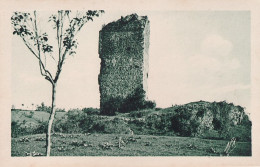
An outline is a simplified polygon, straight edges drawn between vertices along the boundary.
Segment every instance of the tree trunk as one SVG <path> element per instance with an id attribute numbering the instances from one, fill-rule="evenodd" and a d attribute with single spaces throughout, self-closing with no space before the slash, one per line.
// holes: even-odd
<path id="1" fill-rule="evenodd" d="M 55 97 L 56 99 L 56 84 L 55 82 L 52 86 L 52 102 L 51 111 L 48 123 L 48 129 L 46 135 L 46 156 L 50 156 L 51 148 L 51 137 L 52 125 L 54 120 L 56 108 Z"/>

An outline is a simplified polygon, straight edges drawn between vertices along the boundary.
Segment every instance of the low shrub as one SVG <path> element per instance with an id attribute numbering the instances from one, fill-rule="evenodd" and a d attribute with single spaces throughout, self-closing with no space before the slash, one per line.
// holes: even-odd
<path id="1" fill-rule="evenodd" d="M 17 137 L 21 134 L 21 130 L 22 130 L 20 127 L 20 126 L 19 122 L 13 121 L 11 123 L 11 137 Z"/>
<path id="2" fill-rule="evenodd" d="M 103 132 L 104 130 L 104 126 L 105 126 L 102 120 L 103 120 L 101 116 L 94 115 L 90 115 L 88 116 L 87 116 L 83 118 L 79 121 L 79 127 L 83 133 L 92 132 Z"/>
<path id="3" fill-rule="evenodd" d="M 145 135 L 149 134 L 156 135 L 174 135 L 171 122 L 171 119 L 173 115 L 173 113 L 168 113 L 158 114 L 152 113 L 154 114 L 149 113 L 149 110 L 145 110 L 147 111 L 142 118 L 139 118 L 135 117 L 135 119 L 131 119 L 128 123 L 131 128 L 135 133 L 136 134 L 140 134 Z"/>
<path id="4" fill-rule="evenodd" d="M 69 110 L 66 114 L 66 118 L 67 118 L 64 126 L 65 128 L 65 132 L 70 133 L 80 133 L 81 131 L 80 126 L 83 119 L 84 121 L 87 117 L 87 114 L 81 110 L 79 109 L 73 109 Z"/>
<path id="5" fill-rule="evenodd" d="M 121 112 L 125 112 L 136 111 L 144 109 L 151 109 L 156 107 L 156 103 L 152 101 L 149 101 L 145 100 L 145 92 L 142 87 L 138 87 L 133 93 L 128 96 L 124 102 L 119 110 Z"/>
<path id="6" fill-rule="evenodd" d="M 232 139 L 230 138 L 235 137 L 237 141 L 251 141 L 251 128 L 248 128 L 244 126 L 240 125 L 239 125 L 237 126 L 236 126 L 230 129 L 228 139 Z"/>
<path id="7" fill-rule="evenodd" d="M 157 106 L 156 105 L 155 101 L 153 101 L 147 100 L 146 102 L 145 100 L 144 107 L 144 108 L 149 109 L 153 109 Z"/>
<path id="8" fill-rule="evenodd" d="M 65 108 L 56 108 L 56 112 L 66 112 Z"/>
<path id="9" fill-rule="evenodd" d="M 99 114 L 103 115 L 114 116 L 116 112 L 122 112 L 121 109 L 121 107 L 122 103 L 123 103 L 121 98 L 110 98 L 110 99 L 105 102 L 107 103 L 104 103 L 101 107 L 101 113 Z"/>
<path id="10" fill-rule="evenodd" d="M 34 134 L 38 134 L 47 133 L 48 126 L 48 122 L 46 121 L 42 121 L 44 122 L 39 123 L 39 125 L 34 128 L 33 131 Z"/>
<path id="11" fill-rule="evenodd" d="M 99 115 L 100 114 L 100 110 L 95 108 L 83 108 L 82 111 L 88 115 Z"/>
<path id="12" fill-rule="evenodd" d="M 35 127 L 29 126 L 24 125 L 26 124 L 26 121 L 23 121 L 21 124 L 19 121 L 15 122 L 17 121 L 12 121 L 11 124 L 11 137 L 16 137 L 32 134 L 34 134 Z"/>
<path id="13" fill-rule="evenodd" d="M 195 124 L 195 120 L 191 120 L 192 113 L 193 112 L 187 111 L 183 108 L 178 108 L 175 115 L 173 116 L 171 122 L 172 120 L 172 127 L 174 131 L 182 136 L 189 136 L 193 135 L 196 130 L 197 126 L 198 126 L 196 122 Z"/>
<path id="14" fill-rule="evenodd" d="M 128 134 L 129 132 L 129 126 L 124 120 L 117 118 L 112 119 L 114 120 L 106 120 L 104 123 L 104 133 L 109 133 L 124 134 Z"/>
<path id="15" fill-rule="evenodd" d="M 130 128 L 134 130 L 134 132 L 138 131 L 138 132 L 142 133 L 142 130 L 145 128 L 146 124 L 145 120 L 143 119 L 133 119 L 129 121 L 128 122 L 128 126 L 129 124 Z"/>
<path id="16" fill-rule="evenodd" d="M 69 131 L 70 127 L 69 126 L 71 125 L 68 125 L 67 120 L 67 119 L 66 115 L 64 116 L 59 119 L 55 119 L 53 125 L 54 123 L 54 132 L 64 133 Z"/>
<path id="17" fill-rule="evenodd" d="M 142 87 L 138 87 L 138 88 L 124 99 L 120 98 L 117 97 L 108 99 L 101 107 L 101 114 L 104 115 L 114 116 L 116 112 L 125 113 L 127 113 L 133 111 L 137 111 L 145 109 L 152 109 L 156 107 L 156 103 L 153 101 L 145 100 L 145 92 Z"/>
<path id="18" fill-rule="evenodd" d="M 51 107 L 50 106 L 46 106 L 43 101 L 41 104 L 41 105 L 36 107 L 36 111 L 44 111 L 50 113 L 51 111 Z"/>
<path id="19" fill-rule="evenodd" d="M 143 109 L 145 110 L 134 111 L 130 112 L 129 115 L 130 117 L 139 118 L 146 116 L 153 111 L 155 110 Z"/>

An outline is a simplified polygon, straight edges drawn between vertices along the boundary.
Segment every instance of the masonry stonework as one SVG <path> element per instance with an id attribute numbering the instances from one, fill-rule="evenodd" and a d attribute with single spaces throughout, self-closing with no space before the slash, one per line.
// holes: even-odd
<path id="1" fill-rule="evenodd" d="M 148 64 L 149 59 L 148 54 L 149 47 L 150 25 L 149 21 L 147 16 L 139 16 L 135 14 L 132 14 L 110 23 L 104 26 L 99 33 L 99 56 L 101 60 L 101 67 L 99 77 L 100 103 L 100 107 L 101 113 L 105 113 L 106 106 L 113 105 L 113 100 L 117 100 L 117 102 L 123 104 L 125 99 L 132 94 L 139 88 L 147 92 L 147 82 L 149 65 Z M 116 107 L 120 108 L 120 104 Z"/>

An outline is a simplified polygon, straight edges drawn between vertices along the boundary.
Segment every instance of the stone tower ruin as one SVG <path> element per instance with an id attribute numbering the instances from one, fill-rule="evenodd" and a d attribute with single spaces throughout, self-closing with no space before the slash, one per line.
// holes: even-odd
<path id="1" fill-rule="evenodd" d="M 139 16 L 136 14 L 132 14 L 110 23 L 106 25 L 100 30 L 99 35 L 99 56 L 101 60 L 101 67 L 99 77 L 100 103 L 100 107 L 101 113 L 110 114 L 105 111 L 109 108 L 114 107 L 113 110 L 117 110 L 123 104 L 125 99 L 136 91 L 138 88 L 143 90 L 146 95 L 147 89 L 147 85 L 148 71 L 149 67 L 148 62 L 149 38 L 150 34 L 150 24 L 147 16 Z"/>

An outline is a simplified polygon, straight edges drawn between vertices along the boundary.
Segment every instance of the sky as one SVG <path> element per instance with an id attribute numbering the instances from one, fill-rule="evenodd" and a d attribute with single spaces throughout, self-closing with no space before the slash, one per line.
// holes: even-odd
<path id="1" fill-rule="evenodd" d="M 98 48 L 99 32 L 104 24 L 117 20 L 129 14 L 136 13 L 141 16 L 147 15 L 150 22 L 149 72 L 148 85 L 148 98 L 155 101 L 158 107 L 169 107 L 176 104 L 183 104 L 196 101 L 203 100 L 212 102 L 225 100 L 236 105 L 240 105 L 247 108 L 247 112 L 250 112 L 250 71 L 251 65 L 250 54 L 250 12 L 246 11 L 129 11 L 106 11 L 101 17 L 94 19 L 94 22 L 87 23 L 84 28 L 80 31 L 77 37 L 79 43 L 76 56 L 67 58 L 58 83 L 56 100 L 57 107 L 69 109 L 72 108 L 95 107 L 99 108 L 99 101 L 100 97 L 99 93 L 98 76 L 100 68 L 100 61 L 98 53 Z M 43 102 L 49 106 L 51 103 L 51 85 L 40 74 L 38 63 L 35 57 L 29 51 L 19 37 L 13 35 L 12 46 L 12 102 L 17 108 L 21 108 L 22 103 L 30 108 Z M 51 24 L 47 22 L 47 16 L 49 16 L 49 12 L 44 12 L 39 14 L 40 18 L 40 28 L 46 31 L 55 38 L 55 34 L 51 28 Z"/>

